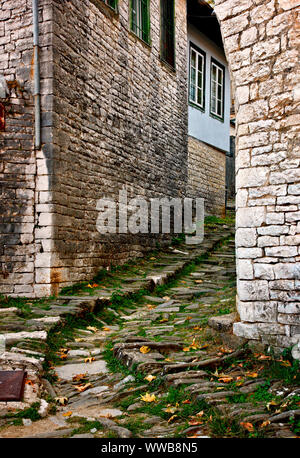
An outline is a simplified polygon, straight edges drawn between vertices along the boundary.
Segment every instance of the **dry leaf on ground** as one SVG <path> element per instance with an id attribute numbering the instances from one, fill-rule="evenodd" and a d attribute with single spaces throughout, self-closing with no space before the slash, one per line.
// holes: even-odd
<path id="1" fill-rule="evenodd" d="M 143 347 L 139 347 L 141 348 L 139 349 L 142 354 L 146 354 L 150 352 L 152 350 L 147 346 L 141 346 Z"/>
<path id="2" fill-rule="evenodd" d="M 84 359 L 84 362 L 87 363 L 91 363 L 96 359 L 93 357 L 88 357 Z"/>
<path id="3" fill-rule="evenodd" d="M 89 388 L 93 386 L 92 385 L 91 383 L 87 383 L 84 385 L 79 385 L 75 386 L 75 390 L 76 388 L 79 392 L 83 392 Z"/>
<path id="4" fill-rule="evenodd" d="M 149 382 L 150 382 L 156 379 L 156 376 L 154 376 L 150 374 L 143 379 L 146 380 Z"/>
<path id="5" fill-rule="evenodd" d="M 91 326 L 87 326 L 87 328 L 85 329 L 92 331 L 93 332 L 97 332 L 98 330 L 98 328 Z"/>
<path id="6" fill-rule="evenodd" d="M 155 402 L 156 400 L 156 396 L 153 394 L 146 393 L 145 395 L 141 395 L 141 399 L 142 401 L 150 403 L 151 402 Z"/>
<path id="7" fill-rule="evenodd" d="M 252 423 L 248 422 L 241 422 L 240 425 L 245 429 L 250 432 L 253 432 L 254 431 L 254 427 Z"/>

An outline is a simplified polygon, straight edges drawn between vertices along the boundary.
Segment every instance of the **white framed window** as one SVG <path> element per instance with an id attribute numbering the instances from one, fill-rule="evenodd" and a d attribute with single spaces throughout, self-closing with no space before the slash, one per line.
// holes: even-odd
<path id="1" fill-rule="evenodd" d="M 220 64 L 212 58 L 211 63 L 211 76 L 210 99 L 210 114 L 219 118 L 222 120 L 224 119 L 224 88 L 225 70 L 224 66 Z"/>
<path id="2" fill-rule="evenodd" d="M 205 53 L 195 46 L 196 45 L 191 44 L 190 49 L 190 58 L 189 81 L 189 103 L 193 104 L 202 109 L 204 109 L 205 103 Z"/>

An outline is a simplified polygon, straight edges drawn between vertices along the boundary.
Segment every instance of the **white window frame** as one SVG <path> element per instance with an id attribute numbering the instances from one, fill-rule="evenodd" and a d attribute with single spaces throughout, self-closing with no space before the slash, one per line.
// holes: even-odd
<path id="1" fill-rule="evenodd" d="M 211 60 L 211 64 L 210 79 L 211 82 L 210 87 L 210 114 L 224 121 L 224 98 L 225 68 L 214 60 Z M 213 68 L 217 69 L 216 70 L 216 79 L 213 78 Z M 221 94 L 222 95 L 218 96 L 218 88 L 221 87 Z M 213 83 L 215 83 L 216 90 L 214 94 L 213 90 Z M 215 102 L 215 110 L 213 110 L 213 99 Z M 221 111 L 218 110 L 219 102 L 220 102 Z M 221 75 L 221 84 L 219 81 L 219 75 Z"/>
<path id="2" fill-rule="evenodd" d="M 205 106 L 205 66 L 206 56 L 204 52 L 197 47 L 191 43 L 190 45 L 189 68 L 189 102 L 194 105 L 204 110 Z M 194 100 L 191 96 L 192 76 L 192 69 L 195 69 L 196 76 L 195 85 L 195 96 Z M 192 66 L 192 53 L 195 53 L 196 60 L 195 58 L 196 67 Z M 202 86 L 199 85 L 199 73 L 203 74 L 202 75 Z M 200 103 L 198 97 L 198 89 L 200 89 L 202 95 Z M 199 68 L 199 61 L 200 57 L 202 63 L 200 71 Z"/>

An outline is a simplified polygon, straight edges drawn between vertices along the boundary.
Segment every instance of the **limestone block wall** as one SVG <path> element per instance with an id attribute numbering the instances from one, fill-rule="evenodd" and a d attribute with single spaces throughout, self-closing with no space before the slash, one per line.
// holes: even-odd
<path id="1" fill-rule="evenodd" d="M 0 100 L 5 106 L 5 131 L 0 133 L 0 294 L 35 296 L 35 264 L 37 254 L 45 248 L 37 232 L 39 228 L 40 202 L 45 202 L 45 198 L 35 189 L 41 174 L 49 173 L 45 169 L 45 155 L 49 154 L 49 144 L 43 127 L 43 147 L 41 151 L 34 152 L 34 124 L 32 90 L 33 62 L 32 14 L 31 1 L 17 0 L 2 0 L 0 6 L 0 73 L 6 80 L 8 87 L 7 97 Z M 42 103 L 46 111 L 51 99 L 51 9 L 49 0 L 39 0 L 40 36 L 41 81 Z M 49 125 L 49 117 L 46 112 L 42 119 L 42 126 Z M 49 190 L 48 178 L 44 190 Z"/>
<path id="2" fill-rule="evenodd" d="M 53 0 L 54 94 L 53 206 L 54 210 L 53 229 L 53 251 L 50 283 L 59 287 L 89 278 L 103 266 L 123 262 L 131 257 L 139 256 L 148 249 L 155 247 L 157 239 L 148 234 L 111 234 L 104 236 L 97 232 L 96 223 L 98 213 L 96 209 L 97 200 L 103 197 L 118 198 L 119 189 L 127 185 L 130 198 L 139 194 L 149 197 L 162 196 L 184 197 L 187 177 L 187 101 L 186 48 L 186 1 L 176 0 L 176 67 L 175 71 L 160 60 L 160 19 L 159 0 L 150 1 L 151 45 L 145 44 L 130 31 L 129 20 L 129 0 L 118 1 L 118 12 L 114 13 L 102 0 L 73 0 L 65 2 Z"/>
<path id="3" fill-rule="evenodd" d="M 237 130 L 236 175 L 236 189 L 237 226 L 236 238 L 238 285 L 238 301 L 237 306 L 241 321 L 234 325 L 234 334 L 280 348 L 289 347 L 300 339 L 300 185 L 299 104 L 300 100 L 298 51 L 299 47 L 299 0 L 216 0 L 216 13 L 220 22 L 225 47 L 235 91 Z"/>
<path id="4" fill-rule="evenodd" d="M 122 187 L 127 187 L 129 199 L 139 194 L 149 197 L 183 197 L 186 191 L 187 175 L 187 119 L 186 0 L 176 0 L 175 48 L 177 68 L 173 69 L 160 60 L 160 21 L 159 0 L 150 1 L 151 41 L 149 45 L 138 39 L 129 29 L 129 0 L 119 0 L 116 13 L 101 0 L 39 0 L 41 78 L 42 149 L 34 152 L 33 80 L 32 1 L 2 0 L 0 7 L 0 71 L 11 84 L 10 97 L 5 101 L 7 114 L 6 131 L 1 134 L 1 186 L 0 293 L 15 295 L 42 296 L 58 292 L 61 287 L 90 277 L 103 267 L 135 257 L 156 246 L 158 238 L 147 234 L 137 235 L 128 234 L 103 236 L 96 231 L 97 200 L 103 197 L 117 198 Z"/>
<path id="5" fill-rule="evenodd" d="M 220 216 L 224 215 L 225 207 L 225 177 L 226 157 L 225 153 L 189 135 L 188 140 L 188 181 L 187 194 L 195 198 L 200 197 L 204 198 L 205 208 L 205 213 L 212 214 Z"/>

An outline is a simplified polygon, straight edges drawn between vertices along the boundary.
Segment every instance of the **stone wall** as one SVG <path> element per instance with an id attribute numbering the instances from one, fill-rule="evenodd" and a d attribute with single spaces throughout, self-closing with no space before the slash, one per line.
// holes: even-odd
<path id="1" fill-rule="evenodd" d="M 119 0 L 117 13 L 100 0 L 39 0 L 41 77 L 42 149 L 34 152 L 32 81 L 33 70 L 32 1 L 3 0 L 0 7 L 0 72 L 13 83 L 10 96 L 6 101 L 7 111 L 7 129 L 1 136 L 1 206 L 1 271 L 0 292 L 15 295 L 42 296 L 58 292 L 60 287 L 89 278 L 101 268 L 141 255 L 146 251 L 156 247 L 157 241 L 164 243 L 165 239 L 148 235 L 112 234 L 104 236 L 97 232 L 97 200 L 102 197 L 117 198 L 122 186 L 127 188 L 129 198 L 138 194 L 149 197 L 183 197 L 186 191 L 187 175 L 187 117 L 186 0 L 176 0 L 176 67 L 175 71 L 160 60 L 160 23 L 159 0 L 151 1 L 151 45 L 145 44 L 129 30 L 129 0 Z"/>
<path id="2" fill-rule="evenodd" d="M 220 216 L 224 216 L 225 206 L 225 170 L 226 154 L 210 145 L 200 141 L 194 137 L 188 136 L 188 194 L 194 198 L 201 197 L 205 199 L 205 213 L 212 214 Z"/>
<path id="3" fill-rule="evenodd" d="M 141 256 L 147 249 L 156 247 L 157 238 L 144 234 L 135 236 L 131 234 L 102 236 L 96 231 L 97 210 L 97 200 L 102 197 L 118 198 L 119 191 L 125 185 L 128 189 L 130 198 L 138 194 L 149 197 L 162 196 L 184 196 L 187 176 L 187 129 L 186 20 L 186 1 L 176 0 L 176 72 L 160 60 L 160 21 L 159 0 L 150 1 L 151 46 L 144 43 L 129 30 L 129 1 L 119 0 L 116 14 L 100 0 L 74 0 L 67 2 L 53 1 L 54 78 L 55 110 L 54 129 L 54 164 L 53 201 L 54 209 L 53 230 L 54 250 L 51 260 L 51 283 L 68 284 L 89 278 L 102 266 L 123 262 L 131 257 Z"/>
<path id="4" fill-rule="evenodd" d="M 236 179 L 237 195 L 237 231 L 236 235 L 238 286 L 238 310 L 241 321 L 234 325 L 234 334 L 280 348 L 288 347 L 300 339 L 300 258 L 299 254 L 300 230 L 300 184 L 299 117 L 299 65 L 297 48 L 299 44 L 299 0 L 216 0 L 216 13 L 220 22 L 226 52 L 235 89 L 235 96 L 237 127 Z"/>
<path id="5" fill-rule="evenodd" d="M 44 138 L 44 148 L 39 152 L 34 152 L 34 124 L 32 90 L 32 78 L 33 50 L 31 1 L 17 0 L 2 0 L 0 7 L 0 73 L 7 82 L 9 92 L 5 100 L 0 100 L 5 106 L 6 127 L 4 132 L 0 132 L 0 284 L 0 293 L 14 295 L 32 296 L 36 293 L 34 289 L 35 275 L 35 261 L 36 253 L 42 248 L 39 242 L 35 237 L 36 213 L 38 209 L 39 193 L 35 193 L 35 184 L 38 177 L 40 158 L 44 156 L 43 150 L 48 147 Z M 41 37 L 40 44 L 41 72 L 42 102 L 49 96 L 49 88 L 44 75 L 49 75 L 49 54 L 51 50 L 50 17 L 49 19 L 50 1 L 40 0 L 40 17 Z"/>

